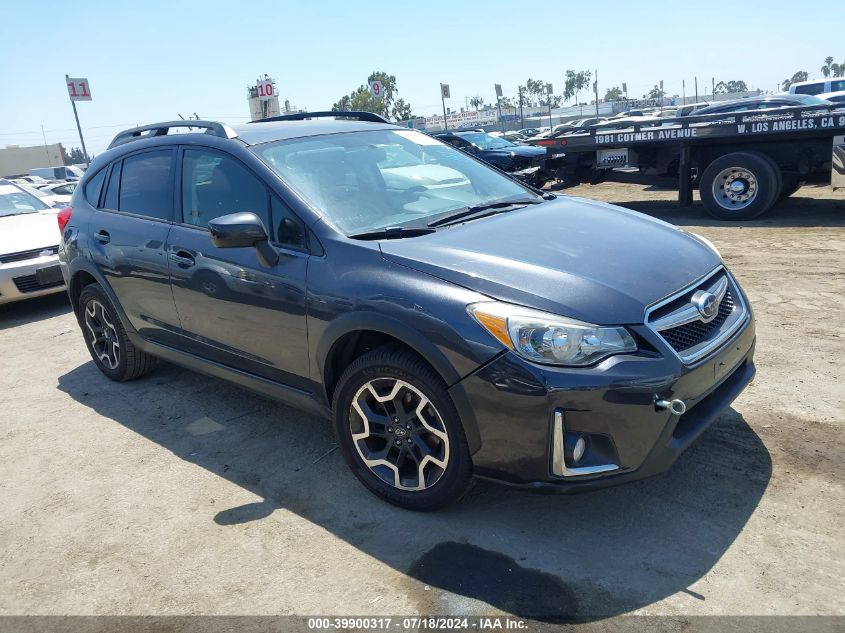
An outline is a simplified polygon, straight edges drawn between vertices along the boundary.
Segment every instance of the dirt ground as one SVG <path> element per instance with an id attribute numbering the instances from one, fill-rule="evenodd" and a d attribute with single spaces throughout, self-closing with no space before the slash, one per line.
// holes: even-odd
<path id="1" fill-rule="evenodd" d="M 132 384 L 110 384 L 93 365 L 63 294 L 0 309 L 0 614 L 462 614 L 573 615 L 595 620 L 628 614 L 704 615 L 845 614 L 845 479 L 843 471 L 845 400 L 845 192 L 807 186 L 758 221 L 730 224 L 709 219 L 698 202 L 690 209 L 675 209 L 673 192 L 638 185 L 605 183 L 564 192 L 626 205 L 699 233 L 715 243 L 747 292 L 757 315 L 757 380 L 667 474 L 630 485 L 577 496 L 536 496 L 477 482 L 466 500 L 436 514 L 414 514 L 380 503 L 347 472 L 327 423 L 215 380 L 167 364 Z"/>

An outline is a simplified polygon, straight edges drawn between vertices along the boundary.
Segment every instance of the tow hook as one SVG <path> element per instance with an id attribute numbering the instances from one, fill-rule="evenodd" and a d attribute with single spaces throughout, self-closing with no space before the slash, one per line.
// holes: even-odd
<path id="1" fill-rule="evenodd" d="M 655 407 L 658 409 L 667 409 L 672 413 L 679 416 L 684 414 L 686 411 L 686 405 L 682 400 L 678 399 L 669 400 L 661 399 L 655 399 Z"/>

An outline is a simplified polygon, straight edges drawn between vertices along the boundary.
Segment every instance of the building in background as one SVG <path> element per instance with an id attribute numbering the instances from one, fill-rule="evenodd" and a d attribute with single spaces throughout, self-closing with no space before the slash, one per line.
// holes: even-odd
<path id="1" fill-rule="evenodd" d="M 31 169 L 45 167 L 56 167 L 65 165 L 63 158 L 64 152 L 61 142 L 56 144 L 21 147 L 13 145 L 0 149 L 0 177 L 9 177 L 27 175 Z"/>

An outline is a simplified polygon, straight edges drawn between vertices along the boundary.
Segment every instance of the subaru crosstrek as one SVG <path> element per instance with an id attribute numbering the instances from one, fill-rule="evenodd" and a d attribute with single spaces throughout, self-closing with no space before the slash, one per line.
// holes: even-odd
<path id="1" fill-rule="evenodd" d="M 69 207 L 59 212 L 61 267 L 84 340 L 97 367 L 112 381 L 138 379 L 160 358 L 237 384 L 332 419 L 345 461 L 364 486 L 388 501 L 415 510 L 432 510 L 459 497 L 472 475 L 527 488 L 573 492 L 636 480 L 667 469 L 753 378 L 755 333 L 748 299 L 710 242 L 661 221 L 609 204 L 541 192 L 430 136 L 392 125 L 369 113 L 310 113 L 232 127 L 212 121 L 161 123 L 121 132 L 84 174 Z"/>

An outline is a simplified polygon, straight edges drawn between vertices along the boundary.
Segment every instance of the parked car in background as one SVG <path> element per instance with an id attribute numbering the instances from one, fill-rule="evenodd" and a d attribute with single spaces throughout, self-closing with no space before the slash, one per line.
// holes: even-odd
<path id="1" fill-rule="evenodd" d="M 483 132 L 472 132 L 457 131 L 435 133 L 434 137 L 471 154 L 510 174 L 535 186 L 542 187 L 548 179 L 544 167 L 546 155 L 545 149 L 526 145 L 519 145 L 500 137 L 495 137 Z"/>
<path id="2" fill-rule="evenodd" d="M 802 94 L 784 94 L 762 97 L 754 97 L 720 102 L 692 111 L 691 116 L 740 112 L 786 107 L 825 105 L 830 105 L 828 101 L 812 95 Z"/>
<path id="3" fill-rule="evenodd" d="M 6 180 L 0 178 L 0 305 L 44 295 L 63 291 L 65 286 L 60 269 L 57 255 L 60 236 L 58 228 L 56 211 L 35 196 Z"/>
<path id="4" fill-rule="evenodd" d="M 819 94 L 817 98 L 823 99 L 832 103 L 838 104 L 845 103 L 845 89 L 839 91 Z"/>
<path id="5" fill-rule="evenodd" d="M 686 116 L 690 114 L 694 111 L 711 105 L 711 103 L 706 101 L 699 102 L 678 106 L 675 116 L 678 117 L 682 117 Z"/>
<path id="6" fill-rule="evenodd" d="M 13 176 L 13 179 L 17 181 L 23 181 L 33 185 L 42 184 L 46 184 L 50 182 L 50 180 L 43 178 L 39 176 L 25 175 Z"/>
<path id="7" fill-rule="evenodd" d="M 37 188 L 60 201 L 64 203 L 69 203 L 72 195 L 76 187 L 76 182 L 59 181 L 59 182 L 37 185 Z"/>
<path id="8" fill-rule="evenodd" d="M 93 162 L 73 197 L 73 207 L 59 213 L 61 264 L 82 336 L 95 365 L 108 379 L 127 382 L 153 370 L 157 357 L 230 381 L 332 420 L 342 456 L 361 483 L 384 500 L 413 510 L 433 510 L 460 497 L 473 474 L 534 490 L 577 492 L 636 480 L 667 470 L 741 392 L 754 376 L 755 322 L 746 296 L 710 242 L 662 221 L 605 203 L 538 192 L 426 134 L 392 125 L 371 113 L 304 113 L 232 128 L 213 121 L 190 121 L 209 133 L 168 134 L 185 122 L 160 123 L 123 132 Z M 393 189 L 379 176 L 388 146 L 418 158 L 418 165 L 453 169 L 472 185 L 463 190 L 432 190 L 410 177 Z M 200 273 L 223 269 L 230 271 L 230 285 L 222 297 L 194 281 Z"/>
<path id="9" fill-rule="evenodd" d="M 538 128 L 525 128 L 518 130 L 518 133 L 526 137 L 532 137 L 539 134 L 543 131 Z"/>
<path id="10" fill-rule="evenodd" d="M 21 179 L 9 179 L 9 181 L 26 192 L 36 197 L 44 203 L 53 208 L 60 207 L 69 203 L 70 199 L 70 195 L 64 196 L 52 194 L 42 190 L 35 186 Z"/>
<path id="11" fill-rule="evenodd" d="M 34 168 L 29 170 L 30 176 L 39 176 L 48 180 L 77 180 L 85 173 L 77 167 L 73 166 L 60 166 L 58 167 L 50 167 Z"/>
<path id="12" fill-rule="evenodd" d="M 801 82 L 797 82 L 790 85 L 789 90 L 789 94 L 818 95 L 825 93 L 842 91 L 845 90 L 845 78 L 830 78 L 822 80 L 813 80 Z"/>

